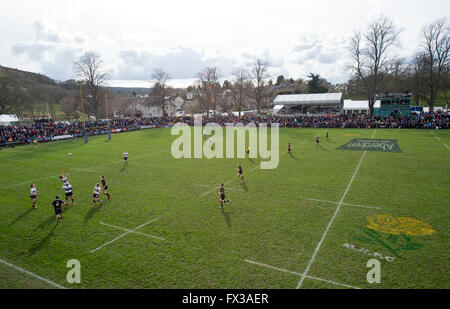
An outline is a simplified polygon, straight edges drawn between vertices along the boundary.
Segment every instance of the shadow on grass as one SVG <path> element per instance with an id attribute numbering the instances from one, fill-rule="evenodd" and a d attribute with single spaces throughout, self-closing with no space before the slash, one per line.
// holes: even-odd
<path id="1" fill-rule="evenodd" d="M 231 229 L 232 224 L 231 219 L 229 215 L 229 213 L 228 213 L 223 209 L 225 208 L 221 208 L 222 214 L 224 217 L 226 223 L 229 229 L 230 227 Z"/>
<path id="2" fill-rule="evenodd" d="M 246 158 L 253 164 L 254 162 L 254 160 L 249 157 Z"/>
<path id="3" fill-rule="evenodd" d="M 39 229 L 43 229 L 51 223 L 56 221 L 55 216 L 56 215 L 51 215 L 51 216 L 37 226 L 34 230 L 35 231 Z M 62 215 L 63 215 L 72 208 L 70 207 L 72 206 L 64 206 L 62 210 Z"/>
<path id="4" fill-rule="evenodd" d="M 289 155 L 289 157 L 297 161 L 300 161 L 293 155 Z"/>
<path id="5" fill-rule="evenodd" d="M 127 170 L 127 166 L 125 165 L 118 171 L 122 173 L 123 172 Z"/>
<path id="6" fill-rule="evenodd" d="M 244 191 L 247 192 L 248 192 L 248 188 L 245 182 L 243 184 L 241 181 L 241 185 Z"/>
<path id="7" fill-rule="evenodd" d="M 46 245 L 50 239 L 55 233 L 56 227 L 57 229 L 58 224 L 56 224 L 56 220 L 53 216 L 52 219 L 55 220 L 55 224 L 53 227 L 45 237 L 37 244 L 30 248 L 27 255 L 28 257 L 32 255 L 46 246 Z"/>
<path id="8" fill-rule="evenodd" d="M 97 212 L 101 210 L 101 209 L 105 204 L 109 202 L 110 201 L 106 200 L 93 207 L 91 205 L 91 208 L 87 213 L 85 216 L 84 222 L 87 223 Z"/>
<path id="9" fill-rule="evenodd" d="M 33 209 L 34 208 L 29 208 L 27 211 L 20 215 L 13 221 L 7 226 L 11 226 L 13 225 L 29 214 Z"/>

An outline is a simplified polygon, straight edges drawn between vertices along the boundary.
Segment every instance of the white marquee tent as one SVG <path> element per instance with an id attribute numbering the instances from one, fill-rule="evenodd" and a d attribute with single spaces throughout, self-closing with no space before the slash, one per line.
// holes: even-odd
<path id="1" fill-rule="evenodd" d="M 0 117 L 0 125 L 8 125 L 12 123 L 10 122 L 14 122 L 18 121 L 18 117 L 16 115 L 10 114 L 1 114 Z"/>

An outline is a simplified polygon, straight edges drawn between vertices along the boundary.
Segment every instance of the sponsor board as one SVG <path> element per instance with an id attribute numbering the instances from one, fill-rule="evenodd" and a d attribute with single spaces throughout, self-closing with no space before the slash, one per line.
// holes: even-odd
<path id="1" fill-rule="evenodd" d="M 359 150 L 364 151 L 387 152 L 391 152 L 400 153 L 402 152 L 400 148 L 397 143 L 397 140 L 387 140 L 365 139 L 354 139 L 342 146 L 337 148 L 337 150 Z"/>
<path id="2" fill-rule="evenodd" d="M 58 135 L 60 136 L 55 136 L 51 139 L 54 140 L 59 140 L 73 138 L 73 135 Z"/>

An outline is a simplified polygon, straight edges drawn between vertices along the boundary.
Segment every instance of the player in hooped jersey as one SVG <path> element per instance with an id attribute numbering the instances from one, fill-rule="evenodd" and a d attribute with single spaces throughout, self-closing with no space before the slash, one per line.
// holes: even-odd
<path id="1" fill-rule="evenodd" d="M 127 161 L 128 157 L 128 152 L 123 152 L 123 157 L 125 165 L 128 165 L 128 159 Z"/>
<path id="2" fill-rule="evenodd" d="M 31 200 L 32 198 L 32 207 L 35 209 L 37 209 L 36 202 L 38 192 L 34 184 L 31 184 L 30 195 Z"/>
<path id="3" fill-rule="evenodd" d="M 67 205 L 68 199 L 70 196 L 71 200 L 73 206 L 74 204 L 74 200 L 72 188 L 71 184 L 67 181 L 66 181 L 63 186 L 62 188 L 65 190 L 65 205 Z"/>
<path id="4" fill-rule="evenodd" d="M 107 196 L 108 198 L 109 200 L 111 196 L 112 195 L 107 192 L 108 188 L 108 185 L 107 184 L 104 176 L 100 176 L 101 182 L 103 189 L 103 194 Z"/>
<path id="5" fill-rule="evenodd" d="M 59 177 L 63 184 L 65 184 L 68 180 L 68 173 L 64 171 L 63 171 L 61 176 Z"/>
<path id="6" fill-rule="evenodd" d="M 99 196 L 101 191 L 101 188 L 99 183 L 98 183 L 94 186 L 93 193 L 93 206 L 92 204 L 93 208 L 95 206 L 97 202 L 102 202 L 102 200 L 99 200 Z"/>
<path id="7" fill-rule="evenodd" d="M 64 216 L 60 215 L 62 214 L 62 208 L 61 206 L 65 203 L 61 200 L 60 200 L 58 196 L 56 196 L 54 201 L 49 205 L 52 207 L 54 207 L 56 219 L 56 223 L 58 224 L 61 219 L 64 219 Z"/>

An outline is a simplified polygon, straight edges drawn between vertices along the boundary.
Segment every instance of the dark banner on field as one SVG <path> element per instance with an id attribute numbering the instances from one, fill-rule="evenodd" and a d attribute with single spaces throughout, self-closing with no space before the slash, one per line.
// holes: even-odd
<path id="1" fill-rule="evenodd" d="M 387 140 L 365 139 L 353 139 L 348 143 L 336 149 L 339 150 L 354 150 L 369 151 L 384 152 L 388 152 L 401 153 L 402 152 L 400 148 L 397 143 L 397 140 Z"/>

